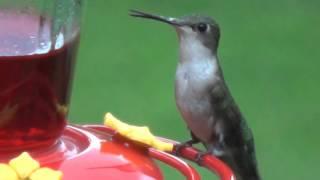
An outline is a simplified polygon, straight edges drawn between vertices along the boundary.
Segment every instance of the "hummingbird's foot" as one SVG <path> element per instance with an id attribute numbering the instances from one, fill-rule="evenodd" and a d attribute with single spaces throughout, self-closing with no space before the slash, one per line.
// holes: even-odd
<path id="1" fill-rule="evenodd" d="M 177 156 L 180 156 L 181 150 L 187 147 L 190 147 L 194 144 L 198 143 L 199 141 L 195 139 L 191 139 L 191 140 L 184 142 L 180 144 L 177 144 L 175 145 L 172 153 Z"/>
<path id="2" fill-rule="evenodd" d="M 195 160 L 196 163 L 200 166 L 204 165 L 203 164 L 203 157 L 207 155 L 211 155 L 212 153 L 209 151 L 205 152 L 200 152 L 196 155 Z"/>

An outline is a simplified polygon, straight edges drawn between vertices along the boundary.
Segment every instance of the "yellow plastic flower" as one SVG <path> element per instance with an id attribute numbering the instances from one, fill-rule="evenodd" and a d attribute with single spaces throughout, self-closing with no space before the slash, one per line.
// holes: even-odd
<path id="1" fill-rule="evenodd" d="M 30 175 L 29 179 L 32 180 L 43 180 L 45 176 L 45 180 L 61 180 L 62 178 L 62 172 L 60 171 L 53 170 L 49 168 L 40 168 Z"/>
<path id="2" fill-rule="evenodd" d="M 13 159 L 7 164 L 0 164 L 0 180 L 53 180 L 61 180 L 62 178 L 62 172 L 60 171 L 53 170 L 49 168 L 40 168 L 40 166 L 39 162 L 33 159 L 27 152 L 23 152 L 22 154 L 17 157 Z"/>
<path id="3" fill-rule="evenodd" d="M 111 127 L 113 129 L 123 136 L 134 141 L 142 143 L 152 147 L 159 150 L 166 151 L 172 151 L 173 149 L 173 145 L 172 143 L 168 143 L 161 141 L 154 136 L 150 131 L 148 127 L 144 126 L 135 126 L 127 124 L 114 117 L 111 113 L 107 113 L 105 116 L 104 121 L 104 125 Z"/>
<path id="4" fill-rule="evenodd" d="M 6 164 L 0 164 L 0 179 L 3 180 L 17 180 L 19 179 L 17 174 L 14 169 L 10 166 Z"/>
<path id="5" fill-rule="evenodd" d="M 20 179 L 24 179 L 30 176 L 32 172 L 33 172 L 40 167 L 40 166 L 39 162 L 38 162 L 31 157 L 28 153 L 24 152 L 21 155 L 13 159 L 9 162 L 9 164 L 16 172 L 20 178 Z"/>

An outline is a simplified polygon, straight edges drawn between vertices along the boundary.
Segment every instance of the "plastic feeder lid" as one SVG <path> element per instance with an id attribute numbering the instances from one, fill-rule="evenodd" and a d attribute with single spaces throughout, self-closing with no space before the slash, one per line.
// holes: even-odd
<path id="1" fill-rule="evenodd" d="M 163 179 L 160 171 L 155 162 L 142 151 L 134 149 L 127 144 L 126 143 L 116 142 L 111 138 L 112 134 L 106 132 L 106 133 L 95 134 L 92 129 L 72 126 L 68 126 L 61 137 L 55 145 L 47 149 L 36 150 L 30 151 L 31 156 L 40 162 L 41 167 L 48 167 L 53 169 L 62 171 L 63 175 L 63 180 L 103 180 L 107 179 L 111 180 L 128 179 L 143 179 L 148 180 Z M 8 161 L 12 156 L 12 154 L 7 158 L 0 156 L 0 162 Z"/>

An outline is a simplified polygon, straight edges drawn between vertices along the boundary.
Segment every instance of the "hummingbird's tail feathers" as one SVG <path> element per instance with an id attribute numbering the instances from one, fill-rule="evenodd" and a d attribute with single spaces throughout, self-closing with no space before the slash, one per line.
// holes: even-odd
<path id="1" fill-rule="evenodd" d="M 228 149 L 228 152 L 224 152 L 223 154 L 217 155 L 216 156 L 221 160 L 227 164 L 232 169 L 236 176 L 236 180 L 261 180 L 258 170 L 255 155 L 254 147 L 252 146 L 254 142 L 248 142 L 248 146 L 245 148 L 233 148 Z"/>

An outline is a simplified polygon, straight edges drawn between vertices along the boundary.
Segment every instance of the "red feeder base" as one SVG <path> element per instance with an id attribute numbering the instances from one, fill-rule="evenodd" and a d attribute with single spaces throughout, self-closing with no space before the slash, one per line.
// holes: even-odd
<path id="1" fill-rule="evenodd" d="M 68 125 L 60 139 L 52 146 L 45 149 L 36 149 L 29 152 L 34 158 L 40 162 L 42 167 L 48 167 L 59 170 L 63 172 L 63 180 L 117 180 L 121 179 L 140 180 L 163 180 L 163 175 L 153 159 L 159 160 L 176 169 L 189 180 L 199 180 L 200 176 L 190 165 L 173 155 L 150 148 L 142 147 L 120 138 L 112 129 L 98 125 Z M 204 156 L 203 166 L 214 172 L 219 176 L 221 180 L 235 180 L 231 170 L 223 163 L 213 156 Z M 192 160 L 196 158 L 198 151 L 190 147 L 181 150 L 182 157 Z M 16 153 L 9 154 L 0 154 L 0 162 L 6 162 L 13 157 L 19 155 Z M 171 141 L 166 139 L 161 138 L 164 141 Z M 172 143 L 177 143 L 172 141 Z"/>

